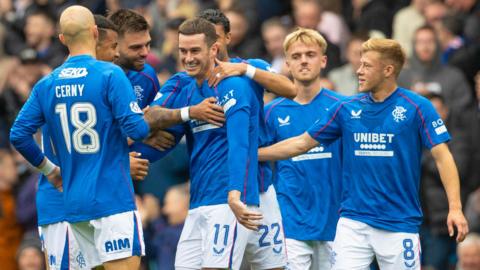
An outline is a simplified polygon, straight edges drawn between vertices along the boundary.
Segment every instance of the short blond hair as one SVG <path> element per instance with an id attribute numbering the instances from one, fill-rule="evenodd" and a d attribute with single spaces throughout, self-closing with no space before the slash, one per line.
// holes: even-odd
<path id="1" fill-rule="evenodd" d="M 395 74 L 397 78 L 404 64 L 406 59 L 406 55 L 403 49 L 400 44 L 396 41 L 392 39 L 375 38 L 371 38 L 362 44 L 362 53 L 365 53 L 369 51 L 373 51 L 377 52 L 381 55 L 382 59 L 387 59 L 385 60 L 391 61 L 395 69 Z"/>
<path id="2" fill-rule="evenodd" d="M 325 54 L 327 47 L 327 43 L 323 36 L 317 31 L 312 29 L 308 29 L 299 27 L 294 31 L 287 35 L 283 44 L 285 55 L 293 43 L 299 41 L 305 44 L 315 44 L 319 46 L 323 54 Z"/>

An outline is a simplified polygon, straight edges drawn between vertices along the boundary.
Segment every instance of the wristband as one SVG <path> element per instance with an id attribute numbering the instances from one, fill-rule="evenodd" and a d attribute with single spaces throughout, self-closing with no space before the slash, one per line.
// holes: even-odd
<path id="1" fill-rule="evenodd" d="M 40 168 L 41 167 L 37 167 L 40 172 L 46 176 L 53 172 L 53 171 L 56 167 L 56 165 L 47 158 L 45 158 L 46 160 L 45 164 Z"/>
<path id="2" fill-rule="evenodd" d="M 180 115 L 183 122 L 189 121 L 190 120 L 189 111 L 190 107 L 188 106 L 186 107 L 184 107 L 180 109 Z"/>
<path id="3" fill-rule="evenodd" d="M 247 67 L 245 74 L 245 75 L 251 79 L 253 79 L 255 75 L 256 69 L 256 68 L 251 65 L 248 64 Z"/>

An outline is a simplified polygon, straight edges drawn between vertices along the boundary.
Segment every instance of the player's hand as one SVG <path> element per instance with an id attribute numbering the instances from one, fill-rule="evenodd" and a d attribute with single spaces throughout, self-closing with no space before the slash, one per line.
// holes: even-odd
<path id="1" fill-rule="evenodd" d="M 166 131 L 160 130 L 158 131 L 157 131 L 146 139 L 145 138 L 144 143 L 149 145 L 161 151 L 164 151 L 174 146 L 175 144 L 175 136 L 170 133 Z"/>
<path id="2" fill-rule="evenodd" d="M 141 155 L 141 153 L 134 152 L 130 152 L 129 154 L 130 168 L 130 174 L 132 178 L 132 179 L 140 181 L 144 179 L 148 173 L 149 165 L 149 161 L 146 159 L 139 158 Z"/>
<path id="3" fill-rule="evenodd" d="M 217 64 L 210 75 L 208 79 L 208 84 L 210 87 L 218 85 L 220 81 L 227 77 L 234 76 L 239 76 L 245 74 L 245 73 L 247 69 L 247 64 L 243 63 L 236 63 L 224 62 L 217 59 L 215 59 L 216 64 Z"/>
<path id="4" fill-rule="evenodd" d="M 63 188 L 62 183 L 63 183 L 60 171 L 60 169 L 57 165 L 54 170 L 49 174 L 46 176 L 48 180 L 58 191 L 63 192 Z"/>
<path id="5" fill-rule="evenodd" d="M 221 106 L 217 105 L 217 101 L 215 97 L 210 97 L 205 99 L 200 103 L 196 105 L 190 107 L 189 111 L 189 115 L 191 119 L 201 120 L 218 126 L 222 126 L 225 121 L 223 109 Z"/>
<path id="6" fill-rule="evenodd" d="M 240 200 L 241 193 L 235 190 L 229 191 L 228 199 L 228 203 L 232 211 L 236 217 L 239 223 L 245 227 L 251 230 L 257 231 L 260 224 L 257 222 L 263 218 L 262 214 L 252 211 L 248 210 L 247 206 Z"/>
<path id="7" fill-rule="evenodd" d="M 451 237 L 453 237 L 456 229 L 457 234 L 456 241 L 458 242 L 462 242 L 465 238 L 469 231 L 468 224 L 466 219 L 463 214 L 461 210 L 450 210 L 448 214 L 447 220 L 447 224 L 450 238 Z"/>

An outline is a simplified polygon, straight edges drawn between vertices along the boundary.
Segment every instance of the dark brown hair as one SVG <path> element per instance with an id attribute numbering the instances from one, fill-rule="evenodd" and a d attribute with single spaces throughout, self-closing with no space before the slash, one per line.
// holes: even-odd
<path id="1" fill-rule="evenodd" d="M 195 19 L 190 19 L 182 23 L 179 28 L 179 34 L 186 35 L 205 34 L 205 40 L 208 46 L 209 47 L 217 41 L 217 37 L 214 25 L 208 21 L 204 19 L 200 18 L 193 18 Z"/>

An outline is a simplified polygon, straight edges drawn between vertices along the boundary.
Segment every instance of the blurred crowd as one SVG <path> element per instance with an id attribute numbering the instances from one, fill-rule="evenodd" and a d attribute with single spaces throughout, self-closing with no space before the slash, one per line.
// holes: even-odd
<path id="1" fill-rule="evenodd" d="M 38 174 L 21 156 L 13 151 L 8 142 L 9 130 L 17 114 L 29 95 L 33 85 L 43 76 L 62 63 L 67 56 L 67 51 L 57 38 L 57 19 L 62 10 L 72 4 L 83 4 L 95 13 L 104 15 L 120 8 L 131 8 L 142 14 L 150 24 L 152 40 L 151 51 L 147 60 L 155 69 L 161 84 L 181 69 L 177 59 L 177 28 L 185 19 L 194 17 L 199 11 L 208 8 L 220 8 L 231 22 L 230 55 L 245 58 L 261 58 L 267 60 L 277 72 L 288 74 L 283 53 L 283 41 L 286 35 L 297 26 L 316 29 L 328 40 L 328 64 L 322 75 L 323 86 L 346 95 L 355 95 L 357 87 L 356 70 L 359 66 L 361 44 L 370 37 L 385 37 L 397 39 L 406 50 L 409 60 L 399 78 L 399 86 L 414 90 L 430 99 L 446 124 L 452 136 L 449 144 L 460 173 L 464 209 L 472 232 L 480 233 L 480 13 L 480 0 L 472 0 L 227 0 L 0 0 L 0 261 L 2 269 L 44 269 L 44 259 L 36 230 L 35 194 Z M 176 246 L 188 209 L 189 196 L 188 177 L 188 158 L 183 144 L 164 159 L 151 165 L 149 174 L 143 182 L 136 184 L 137 204 L 143 220 L 147 253 L 142 268 L 147 269 L 173 269 Z M 448 203 L 433 159 L 427 150 L 422 160 L 421 198 L 425 217 L 421 232 L 424 269 L 437 270 L 447 269 L 480 270 L 480 235 L 473 233 L 459 247 L 448 235 L 446 224 Z M 273 96 L 265 96 L 267 102 Z"/>

